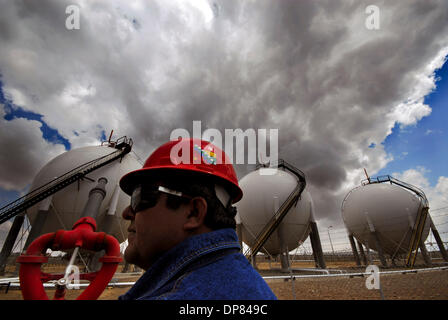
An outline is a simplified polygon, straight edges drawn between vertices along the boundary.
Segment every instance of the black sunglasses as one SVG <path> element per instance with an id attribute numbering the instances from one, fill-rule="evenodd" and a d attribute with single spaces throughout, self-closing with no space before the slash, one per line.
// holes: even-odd
<path id="1" fill-rule="evenodd" d="M 133 212 L 136 213 L 147 209 L 155 206 L 159 198 L 160 192 L 168 194 L 189 199 L 193 198 L 186 195 L 181 192 L 170 189 L 162 186 L 146 185 L 138 185 L 133 191 L 131 197 L 131 202 L 130 206 Z"/>

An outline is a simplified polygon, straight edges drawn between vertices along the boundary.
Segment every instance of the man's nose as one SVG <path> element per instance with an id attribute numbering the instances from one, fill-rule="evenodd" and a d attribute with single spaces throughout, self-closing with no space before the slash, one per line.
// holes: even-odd
<path id="1" fill-rule="evenodd" d="M 129 206 L 128 206 L 123 210 L 122 215 L 123 219 L 128 220 L 133 220 L 135 216 L 131 207 Z"/>

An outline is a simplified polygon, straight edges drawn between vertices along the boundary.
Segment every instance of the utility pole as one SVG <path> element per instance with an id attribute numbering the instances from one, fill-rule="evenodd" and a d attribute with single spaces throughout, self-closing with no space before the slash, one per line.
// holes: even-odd
<path id="1" fill-rule="evenodd" d="M 329 238 L 332 251 L 333 256 L 335 255 L 333 245 L 331 239 L 330 232 L 329 234 L 329 229 L 333 227 L 332 226 L 328 226 L 330 227 L 327 227 L 327 230 Z"/>

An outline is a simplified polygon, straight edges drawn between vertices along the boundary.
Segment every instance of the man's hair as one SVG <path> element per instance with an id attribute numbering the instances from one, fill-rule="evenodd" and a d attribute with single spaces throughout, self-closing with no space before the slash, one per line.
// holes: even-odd
<path id="1" fill-rule="evenodd" d="M 207 213 L 204 222 L 205 225 L 213 230 L 225 228 L 236 228 L 236 223 L 235 218 L 237 209 L 229 204 L 226 208 L 216 196 L 215 187 L 215 182 L 203 178 L 193 177 L 178 177 L 175 179 L 168 179 L 163 182 L 163 185 L 168 188 L 172 188 L 173 190 L 180 191 L 189 196 L 194 197 L 199 196 L 204 198 L 207 203 Z M 190 199 L 167 194 L 167 207 L 174 210 L 178 209 L 183 204 L 189 203 Z"/>

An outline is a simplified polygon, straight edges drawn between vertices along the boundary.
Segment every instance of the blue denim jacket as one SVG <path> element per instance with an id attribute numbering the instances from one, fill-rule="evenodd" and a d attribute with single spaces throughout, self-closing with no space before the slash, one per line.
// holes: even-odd
<path id="1" fill-rule="evenodd" d="M 236 232 L 231 228 L 218 230 L 190 237 L 164 254 L 147 270 L 127 293 L 119 297 L 120 300 L 153 300 L 158 299 L 169 300 L 184 299 L 193 300 L 197 299 L 204 300 L 230 300 L 234 299 L 243 300 L 259 300 L 276 299 L 276 297 L 261 276 L 253 268 L 243 254 L 239 253 L 240 248 Z"/>

